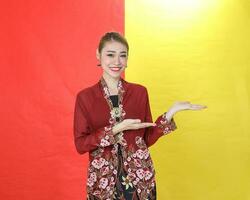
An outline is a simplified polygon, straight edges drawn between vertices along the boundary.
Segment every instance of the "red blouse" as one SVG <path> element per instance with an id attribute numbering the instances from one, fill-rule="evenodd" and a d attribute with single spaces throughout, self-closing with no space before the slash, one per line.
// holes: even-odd
<path id="1" fill-rule="evenodd" d="M 105 97 L 105 89 L 100 80 L 99 82 L 92 86 L 82 90 L 77 94 L 75 106 L 74 119 L 74 140 L 77 152 L 81 155 L 89 151 L 89 161 L 87 187 L 87 193 L 95 195 L 97 199 L 113 199 L 115 183 L 117 178 L 117 142 L 112 133 L 112 128 L 113 124 L 110 123 L 110 108 Z M 141 129 L 123 131 L 124 144 L 122 144 L 122 151 L 124 163 L 124 168 L 128 174 L 129 179 L 137 190 L 140 199 L 147 199 L 147 196 L 155 185 L 155 173 L 148 149 L 148 147 L 152 145 L 162 136 L 176 129 L 176 125 L 173 118 L 168 122 L 164 114 L 159 116 L 155 122 L 157 126 Z M 144 86 L 137 84 L 128 82 L 123 79 L 120 79 L 124 91 L 122 104 L 125 114 L 124 119 L 141 119 L 142 122 L 152 122 L 152 118 L 150 108 L 147 90 Z"/>

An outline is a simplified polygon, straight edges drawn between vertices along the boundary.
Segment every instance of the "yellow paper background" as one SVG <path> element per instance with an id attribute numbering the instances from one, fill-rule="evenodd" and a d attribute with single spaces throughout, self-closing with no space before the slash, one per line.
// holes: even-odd
<path id="1" fill-rule="evenodd" d="M 167 0 L 125 0 L 125 35 L 130 44 L 129 61 L 125 76 L 128 81 L 139 83 L 147 87 L 149 92 L 151 109 L 154 119 L 165 111 L 176 101 L 187 101 L 208 106 L 207 110 L 197 111 L 181 111 L 174 116 L 178 129 L 169 135 L 163 137 L 150 149 L 156 171 L 158 200 L 250 200 L 250 114 L 249 110 L 250 74 L 250 0 L 177 0 L 173 1 Z"/>

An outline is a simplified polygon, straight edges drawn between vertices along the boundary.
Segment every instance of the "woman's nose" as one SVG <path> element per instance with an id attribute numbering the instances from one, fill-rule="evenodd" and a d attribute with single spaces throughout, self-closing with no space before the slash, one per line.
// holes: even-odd
<path id="1" fill-rule="evenodd" d="M 120 57 L 118 55 L 115 59 L 115 64 L 120 64 Z"/>

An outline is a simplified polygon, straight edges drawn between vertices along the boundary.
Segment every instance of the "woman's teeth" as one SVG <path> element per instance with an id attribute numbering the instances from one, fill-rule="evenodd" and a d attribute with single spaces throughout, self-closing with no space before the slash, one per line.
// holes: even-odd
<path id="1" fill-rule="evenodd" d="M 112 71 L 116 71 L 116 72 L 120 70 L 122 68 L 116 67 L 112 67 L 110 68 Z"/>

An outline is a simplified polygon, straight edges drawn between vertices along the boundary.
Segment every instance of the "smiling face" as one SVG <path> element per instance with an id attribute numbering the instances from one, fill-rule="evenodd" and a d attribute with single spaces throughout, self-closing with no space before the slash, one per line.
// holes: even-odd
<path id="1" fill-rule="evenodd" d="M 109 78 L 116 78 L 114 79 L 120 78 L 121 74 L 124 70 L 127 65 L 127 61 L 128 55 L 127 49 L 125 45 L 119 42 L 113 40 L 105 43 L 104 47 L 102 49 L 100 53 L 97 49 L 97 51 L 96 56 L 97 54 L 97 58 L 100 62 L 101 66 L 103 70 L 103 76 Z"/>

